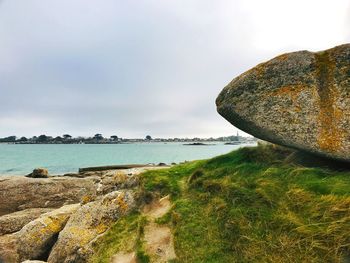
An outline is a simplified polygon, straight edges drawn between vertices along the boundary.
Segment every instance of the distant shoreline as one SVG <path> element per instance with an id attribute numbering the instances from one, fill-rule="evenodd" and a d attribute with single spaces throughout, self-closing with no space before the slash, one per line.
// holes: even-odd
<path id="1" fill-rule="evenodd" d="M 210 143 L 200 142 L 191 142 L 185 143 L 188 141 L 130 141 L 126 142 L 85 142 L 81 143 L 77 142 L 0 142 L 0 144 L 13 145 L 73 145 L 84 144 L 95 145 L 122 144 L 148 144 L 161 143 L 165 144 L 176 143 L 181 143 L 185 146 L 210 146 L 218 144 L 230 145 L 251 144 L 256 142 L 254 141 L 239 141 L 235 142 L 223 141 L 210 141 Z"/>
<path id="2" fill-rule="evenodd" d="M 210 158 L 227 153 L 237 148 L 244 147 L 255 146 L 257 143 L 243 143 L 239 145 L 231 145 L 227 146 L 224 142 L 217 142 L 212 145 L 199 146 L 195 145 L 186 146 L 178 142 L 171 143 L 157 142 L 146 142 L 130 143 L 119 144 L 106 144 L 100 145 L 90 144 L 84 145 L 72 144 L 68 145 L 64 144 L 0 144 L 0 174 L 5 175 L 21 175 L 30 173 L 35 168 L 44 168 L 48 169 L 50 174 L 62 174 L 76 172 L 81 167 L 134 164 L 147 164 L 152 163 L 156 164 L 161 163 L 169 164 L 195 160 L 200 160 Z"/>

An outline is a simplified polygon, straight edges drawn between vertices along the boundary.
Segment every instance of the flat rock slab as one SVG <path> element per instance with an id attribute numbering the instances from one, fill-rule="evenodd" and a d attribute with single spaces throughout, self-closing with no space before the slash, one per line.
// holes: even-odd
<path id="1" fill-rule="evenodd" d="M 93 180 L 89 179 L 81 178 L 54 177 L 50 178 L 29 178 L 22 176 L 9 176 L 0 178 L 0 215 L 2 215 L 30 208 L 58 208 L 66 204 L 79 203 L 82 198 L 87 195 L 92 195 L 96 194 L 96 186 Z"/>
<path id="2" fill-rule="evenodd" d="M 136 253 L 134 252 L 125 253 L 127 252 L 121 252 L 119 253 L 118 253 L 112 257 L 111 263 L 137 263 L 137 260 Z"/>
<path id="3" fill-rule="evenodd" d="M 274 143 L 302 150 L 322 156 L 340 160 L 350 162 L 350 44 L 346 44 L 324 51 L 315 53 L 307 51 L 302 51 L 284 54 L 264 63 L 260 64 L 232 80 L 221 92 L 216 101 L 218 112 L 231 123 L 238 128 L 259 138 Z"/>

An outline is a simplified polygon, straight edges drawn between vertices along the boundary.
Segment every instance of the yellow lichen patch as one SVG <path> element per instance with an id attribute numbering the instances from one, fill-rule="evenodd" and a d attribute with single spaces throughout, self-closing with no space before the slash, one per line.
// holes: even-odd
<path id="1" fill-rule="evenodd" d="M 57 233 L 62 230 L 62 225 L 65 220 L 64 218 L 46 217 L 44 218 L 43 218 L 41 223 L 43 227 L 37 227 L 37 229 L 35 232 L 31 233 L 30 238 L 33 243 L 40 243 L 44 237 L 49 236 L 53 233 Z"/>
<path id="2" fill-rule="evenodd" d="M 127 211 L 128 207 L 128 205 L 124 200 L 125 194 L 123 193 L 119 195 L 116 200 L 117 203 L 123 213 Z"/>
<path id="3" fill-rule="evenodd" d="M 320 52 L 315 55 L 317 68 L 316 72 L 317 78 L 319 82 L 318 88 L 319 102 L 319 106 L 320 110 L 318 118 L 320 125 L 320 131 L 318 137 L 318 144 L 322 150 L 329 152 L 336 152 L 341 146 L 344 136 L 344 131 L 338 127 L 339 123 L 342 118 L 342 114 L 341 110 L 337 108 L 336 102 L 339 95 L 334 79 L 334 72 L 335 64 L 328 52 Z"/>
<path id="4" fill-rule="evenodd" d="M 86 204 L 90 202 L 94 201 L 95 198 L 93 196 L 89 195 L 86 195 L 81 198 L 81 202 L 79 203 L 83 204 Z"/>
<path id="5" fill-rule="evenodd" d="M 59 232 L 62 228 L 62 221 L 66 221 L 62 218 L 55 218 L 51 217 L 53 218 L 45 218 L 44 221 L 47 227 L 46 228 L 48 230 L 52 232 Z M 46 229 L 44 228 L 43 228 L 44 231 Z"/>
<path id="6" fill-rule="evenodd" d="M 77 239 L 76 241 L 81 247 L 89 243 L 95 236 L 95 234 L 93 233 L 88 229 L 81 227 L 74 226 L 76 227 L 71 227 L 68 229 L 72 236 L 76 237 Z"/>
<path id="7" fill-rule="evenodd" d="M 100 234 L 104 233 L 108 228 L 109 227 L 105 224 L 103 223 L 99 223 L 101 224 L 97 225 L 96 230 L 97 233 Z"/>

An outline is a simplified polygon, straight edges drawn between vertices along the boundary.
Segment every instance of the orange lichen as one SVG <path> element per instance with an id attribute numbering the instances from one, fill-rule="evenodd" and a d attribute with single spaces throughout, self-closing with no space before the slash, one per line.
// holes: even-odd
<path id="1" fill-rule="evenodd" d="M 275 58 L 276 59 L 283 61 L 287 60 L 289 56 L 289 54 L 287 53 L 280 55 Z"/>
<path id="2" fill-rule="evenodd" d="M 257 76 L 257 77 L 261 77 L 265 72 L 266 70 L 266 66 L 268 62 L 263 62 L 265 63 L 261 63 L 256 66 L 255 67 L 250 69 L 238 77 L 238 78 L 242 78 L 251 74 Z"/>
<path id="3" fill-rule="evenodd" d="M 342 119 L 342 112 L 338 109 L 336 104 L 336 100 L 339 95 L 336 85 L 334 82 L 334 70 L 335 66 L 334 61 L 331 60 L 331 55 L 327 52 L 322 52 L 315 55 L 317 66 L 316 74 L 319 82 L 318 86 L 319 104 L 320 111 L 318 117 L 320 125 L 320 131 L 318 137 L 318 143 L 321 149 L 330 152 L 336 152 L 341 146 L 342 140 L 344 136 L 344 132 L 338 126 L 339 121 Z"/>
<path id="4" fill-rule="evenodd" d="M 288 95 L 292 97 L 294 99 L 298 98 L 297 97 L 300 93 L 302 91 L 306 88 L 306 86 L 301 84 L 297 84 L 295 85 L 283 86 L 279 88 L 280 89 L 274 91 L 270 93 L 270 95 L 275 96 L 284 95 Z"/>
<path id="5" fill-rule="evenodd" d="M 274 91 L 267 94 L 267 96 L 289 96 L 293 104 L 294 108 L 295 111 L 300 112 L 301 110 L 301 108 L 297 100 L 301 92 L 307 88 L 307 86 L 300 84 L 295 84 L 297 85 L 292 85 L 280 87 L 279 89 Z"/>

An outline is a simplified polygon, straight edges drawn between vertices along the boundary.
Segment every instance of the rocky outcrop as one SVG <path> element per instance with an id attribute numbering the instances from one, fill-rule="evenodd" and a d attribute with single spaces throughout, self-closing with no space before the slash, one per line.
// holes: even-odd
<path id="1" fill-rule="evenodd" d="M 39 217 L 40 215 L 51 211 L 53 209 L 47 208 L 31 208 L 33 209 L 28 209 L 1 216 L 0 217 L 0 236 L 6 234 L 13 233 L 19 231 L 24 226 L 35 219 Z"/>
<path id="2" fill-rule="evenodd" d="M 77 174 L 77 176 L 58 176 L 47 178 L 29 178 L 21 176 L 0 176 L 0 216 L 22 210 L 32 208 L 57 208 L 63 205 L 78 203 L 83 200 L 88 199 L 93 200 L 97 196 L 121 189 L 134 187 L 138 185 L 139 181 L 137 175 L 144 169 L 132 169 L 116 171 L 94 172 L 86 174 Z"/>
<path id="3" fill-rule="evenodd" d="M 63 231 L 60 232 L 58 239 L 52 250 L 48 259 L 48 263 L 81 262 L 87 262 L 87 259 L 91 254 L 93 252 L 91 247 L 96 238 L 107 230 L 113 222 L 130 211 L 135 206 L 132 192 L 128 191 L 116 191 L 106 195 L 101 199 L 87 204 L 79 208 L 79 210 L 70 217 Z"/>
<path id="4" fill-rule="evenodd" d="M 285 54 L 257 66 L 234 79 L 225 87 L 216 100 L 217 109 L 220 114 L 235 126 L 246 132 L 264 140 L 316 154 L 326 157 L 350 162 L 350 44 L 346 44 L 324 51 L 315 53 L 307 51 L 302 51 Z"/>
<path id="5" fill-rule="evenodd" d="M 94 251 L 92 247 L 112 224 L 119 218 L 130 212 L 135 207 L 136 200 L 140 200 L 139 178 L 138 174 L 148 169 L 160 169 L 160 167 L 142 167 L 133 169 L 87 172 L 65 176 L 51 176 L 47 178 L 32 178 L 17 176 L 0 177 L 0 227 L 0 262 L 13 263 L 19 263 L 25 260 L 29 261 L 42 260 L 50 262 L 87 262 Z"/>
<path id="6" fill-rule="evenodd" d="M 47 256 L 56 240 L 58 234 L 64 227 L 70 215 L 76 211 L 80 205 L 78 204 L 73 204 L 71 205 L 64 206 L 58 209 L 44 214 L 37 219 L 24 226 L 21 230 L 13 234 L 5 235 L 0 238 L 0 262 L 13 263 L 21 262 L 25 260 L 43 259 Z"/>

